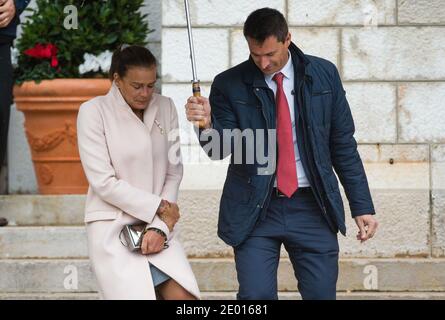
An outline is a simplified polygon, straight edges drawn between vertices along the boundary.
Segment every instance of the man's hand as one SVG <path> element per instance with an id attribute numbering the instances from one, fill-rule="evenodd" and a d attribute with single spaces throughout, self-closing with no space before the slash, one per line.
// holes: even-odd
<path id="1" fill-rule="evenodd" d="M 179 211 L 179 207 L 174 203 L 170 203 L 166 201 L 165 200 L 165 204 L 161 204 L 160 208 L 157 213 L 160 219 L 166 224 L 169 229 L 171 233 L 180 216 Z"/>
<path id="2" fill-rule="evenodd" d="M 13 19 L 15 17 L 16 11 L 15 5 L 13 0 L 0 0 L 0 28 L 4 28 L 8 26 L 9 24 Z"/>
<path id="3" fill-rule="evenodd" d="M 148 230 L 144 235 L 141 246 L 141 252 L 145 255 L 152 254 L 160 252 L 164 248 L 165 238 L 160 234 L 153 230 Z"/>
<path id="4" fill-rule="evenodd" d="M 187 104 L 185 105 L 187 120 L 193 122 L 194 126 L 199 126 L 199 122 L 202 121 L 203 125 L 202 129 L 206 129 L 211 127 L 211 107 L 208 99 L 204 97 L 196 97 L 192 96 L 187 100 Z"/>
<path id="5" fill-rule="evenodd" d="M 371 238 L 375 235 L 378 225 L 378 223 L 376 219 L 370 214 L 366 214 L 368 215 L 364 215 L 358 216 L 354 218 L 357 225 L 359 229 L 359 231 L 357 234 L 357 240 L 360 240 L 361 242 L 362 243 Z"/>

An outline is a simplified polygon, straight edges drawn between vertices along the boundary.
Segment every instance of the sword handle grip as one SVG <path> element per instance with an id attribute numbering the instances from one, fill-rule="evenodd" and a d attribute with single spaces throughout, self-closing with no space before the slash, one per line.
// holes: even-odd
<path id="1" fill-rule="evenodd" d="M 192 82 L 192 86 L 193 96 L 196 97 L 201 97 L 200 81 L 198 80 Z M 202 120 L 197 122 L 200 129 L 202 129 L 205 127 L 205 123 L 204 120 Z"/>
<path id="2" fill-rule="evenodd" d="M 197 81 L 193 81 L 192 84 L 192 88 L 194 98 L 195 97 L 200 97 L 201 95 L 200 82 L 198 79 Z"/>

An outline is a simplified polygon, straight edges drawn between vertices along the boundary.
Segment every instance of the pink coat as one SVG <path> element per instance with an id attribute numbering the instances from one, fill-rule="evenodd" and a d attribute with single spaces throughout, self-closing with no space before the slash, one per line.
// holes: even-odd
<path id="1" fill-rule="evenodd" d="M 195 278 L 182 246 L 177 238 L 178 224 L 170 234 L 167 227 L 155 213 L 162 198 L 176 203 L 183 170 L 181 159 L 177 112 L 171 99 L 155 93 L 144 113 L 144 123 L 137 117 L 125 101 L 114 83 L 107 95 L 94 98 L 82 104 L 79 111 L 77 124 L 79 151 L 82 163 L 89 185 L 85 210 L 85 221 L 87 230 L 89 255 L 93 270 L 96 276 L 100 295 L 105 299 L 156 299 L 148 261 L 171 277 L 193 295 L 199 298 L 200 294 Z M 124 225 L 143 221 L 161 229 L 168 235 L 169 247 L 157 254 L 145 255 L 130 252 L 119 240 L 119 233 Z"/>

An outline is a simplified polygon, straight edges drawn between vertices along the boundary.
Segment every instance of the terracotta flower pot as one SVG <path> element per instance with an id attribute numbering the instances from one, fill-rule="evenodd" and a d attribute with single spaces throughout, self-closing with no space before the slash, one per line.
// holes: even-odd
<path id="1" fill-rule="evenodd" d="M 26 82 L 19 86 L 14 86 L 14 97 L 17 109 L 25 113 L 25 130 L 32 154 L 32 158 L 36 174 L 40 194 L 79 194 L 86 193 L 88 186 L 80 161 L 77 143 L 76 120 L 79 107 L 84 102 L 96 96 L 106 94 L 112 83 L 107 79 L 56 79 L 54 80 L 45 80 L 38 84 L 32 81 Z"/>

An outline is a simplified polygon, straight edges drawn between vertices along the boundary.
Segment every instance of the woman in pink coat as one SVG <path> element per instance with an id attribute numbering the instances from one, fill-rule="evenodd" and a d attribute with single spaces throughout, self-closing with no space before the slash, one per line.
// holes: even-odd
<path id="1" fill-rule="evenodd" d="M 137 46 L 127 46 L 116 51 L 113 55 L 110 76 L 113 83 L 107 95 L 94 98 L 82 104 L 79 111 L 77 125 L 79 150 L 82 164 L 89 183 L 85 212 L 89 257 L 97 280 L 100 296 L 105 299 L 154 299 L 158 296 L 164 299 L 200 299 L 200 294 L 196 280 L 181 244 L 177 238 L 178 226 L 174 226 L 180 215 L 176 203 L 183 170 L 181 159 L 177 112 L 171 99 L 154 93 L 156 78 L 156 60 L 147 48 Z M 119 234 L 126 224 L 148 223 L 143 239 L 141 251 L 133 252 L 124 246 Z"/>

